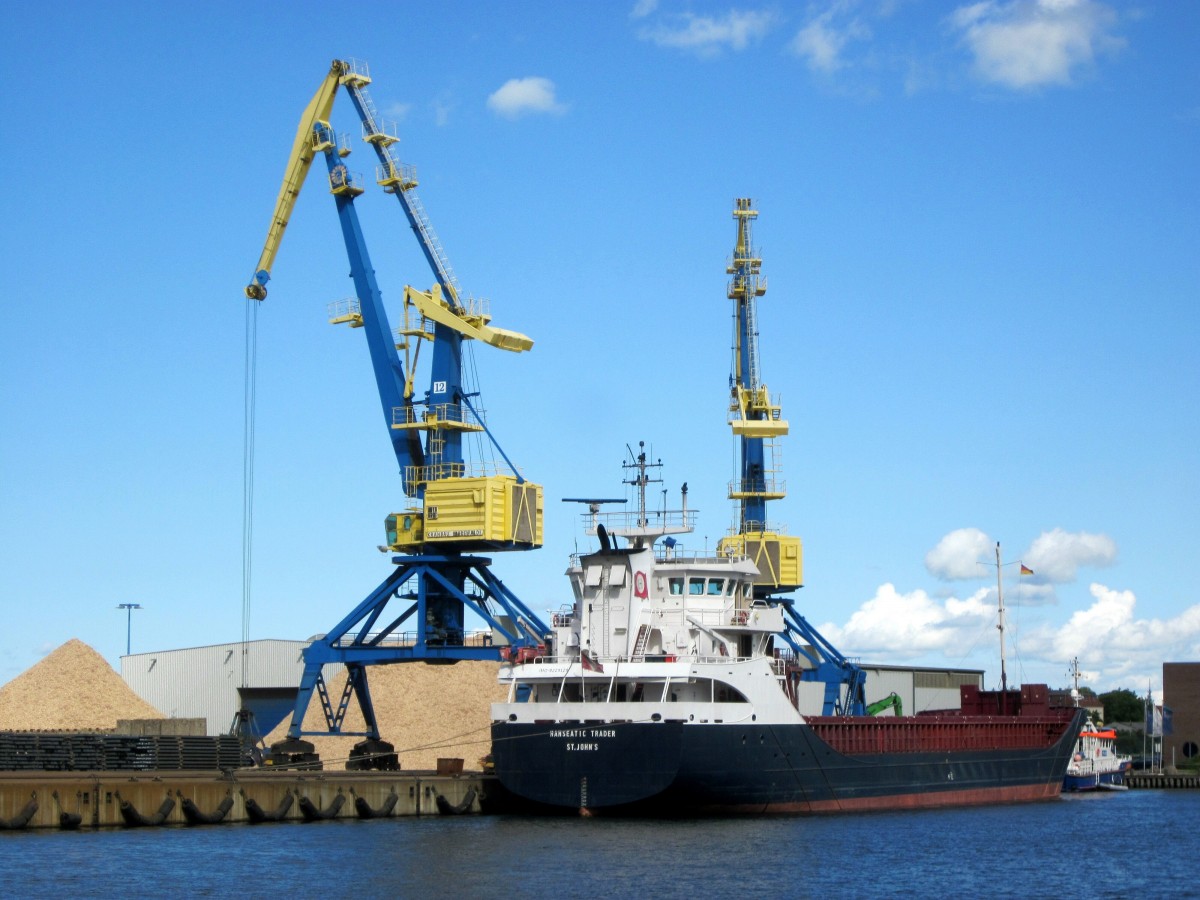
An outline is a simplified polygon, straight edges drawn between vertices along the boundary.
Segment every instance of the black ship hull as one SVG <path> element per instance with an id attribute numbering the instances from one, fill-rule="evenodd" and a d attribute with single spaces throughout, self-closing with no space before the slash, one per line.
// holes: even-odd
<path id="1" fill-rule="evenodd" d="M 1048 722 L 1041 745 L 954 749 L 971 745 L 954 732 L 972 728 L 966 720 L 920 723 L 928 733 L 921 748 L 897 752 L 839 752 L 810 725 L 696 724 L 679 722 L 590 724 L 494 723 L 492 731 L 495 772 L 503 788 L 514 797 L 546 807 L 597 813 L 672 815 L 704 813 L 812 813 L 991 804 L 1049 799 L 1058 796 L 1078 728 L 1078 715 L 1068 721 Z"/>

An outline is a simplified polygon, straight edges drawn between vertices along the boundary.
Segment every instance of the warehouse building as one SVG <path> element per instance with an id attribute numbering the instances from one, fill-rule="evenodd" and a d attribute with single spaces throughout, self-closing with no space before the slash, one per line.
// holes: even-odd
<path id="1" fill-rule="evenodd" d="M 264 736 L 292 713 L 304 667 L 302 653 L 309 641 L 285 640 L 259 640 L 135 654 L 121 657 L 121 676 L 134 692 L 169 718 L 204 718 L 209 736 L 230 732 L 239 710 L 248 709 L 254 716 L 254 732 Z M 905 715 L 934 710 L 959 708 L 960 686 L 966 684 L 983 687 L 983 670 L 916 668 L 863 664 L 867 677 L 867 703 L 874 703 L 895 694 Z M 819 683 L 801 684 L 801 708 L 820 709 L 824 687 Z M 330 665 L 323 674 L 330 684 L 342 666 Z"/>
<path id="2" fill-rule="evenodd" d="M 169 718 L 204 718 L 208 735 L 230 733 L 239 710 L 245 709 L 253 713 L 254 732 L 264 735 L 292 712 L 304 667 L 302 652 L 309 642 L 302 640 L 255 640 L 182 649 L 134 654 L 121 657 L 121 676 L 134 692 Z M 341 666 L 330 666 L 324 674 L 328 681 Z"/>

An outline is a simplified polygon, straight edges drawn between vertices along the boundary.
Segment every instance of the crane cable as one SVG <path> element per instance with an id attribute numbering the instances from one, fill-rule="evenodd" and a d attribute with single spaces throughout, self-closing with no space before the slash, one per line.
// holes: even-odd
<path id="1" fill-rule="evenodd" d="M 247 687 L 247 661 L 251 605 L 254 475 L 257 345 L 257 322 L 259 302 L 251 299 L 246 305 L 244 377 L 244 411 L 242 556 L 241 687 Z"/>

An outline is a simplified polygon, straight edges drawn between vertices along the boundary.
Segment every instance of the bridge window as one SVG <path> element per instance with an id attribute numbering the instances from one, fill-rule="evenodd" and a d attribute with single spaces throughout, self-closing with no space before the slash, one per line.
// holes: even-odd
<path id="1" fill-rule="evenodd" d="M 679 577 L 673 577 L 668 579 L 669 587 L 669 591 L 671 595 L 683 595 L 683 578 Z"/>
<path id="2" fill-rule="evenodd" d="M 688 587 L 689 587 L 689 595 L 703 595 L 705 587 L 705 579 L 701 578 L 690 578 Z"/>
<path id="3" fill-rule="evenodd" d="M 711 596 L 719 596 L 723 593 L 725 580 L 720 578 L 712 578 L 708 580 L 707 589 L 707 594 Z"/>

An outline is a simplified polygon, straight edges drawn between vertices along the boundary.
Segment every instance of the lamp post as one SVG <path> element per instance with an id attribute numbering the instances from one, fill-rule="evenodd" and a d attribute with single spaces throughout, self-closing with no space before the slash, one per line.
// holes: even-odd
<path id="1" fill-rule="evenodd" d="M 131 603 L 121 603 L 116 608 L 126 610 L 127 614 L 127 646 L 126 655 L 130 655 L 131 637 L 131 618 L 133 610 L 142 608 L 141 604 Z"/>

